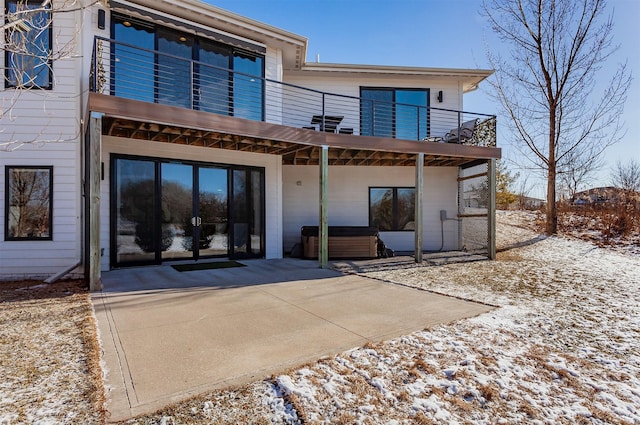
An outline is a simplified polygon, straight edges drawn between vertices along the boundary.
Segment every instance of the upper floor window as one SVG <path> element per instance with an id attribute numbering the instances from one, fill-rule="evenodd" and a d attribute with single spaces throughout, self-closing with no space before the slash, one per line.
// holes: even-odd
<path id="1" fill-rule="evenodd" d="M 22 0 L 6 0 L 5 45 L 5 87 L 50 89 L 52 85 L 51 53 L 52 49 L 51 22 L 51 7 L 49 2 Z"/>
<path id="2" fill-rule="evenodd" d="M 264 100 L 264 56 L 205 38 L 121 15 L 115 14 L 112 19 L 114 44 L 112 50 L 114 59 L 111 77 L 111 91 L 114 95 L 133 99 L 257 120 L 263 120 Z"/>
<path id="3" fill-rule="evenodd" d="M 428 111 L 429 89 L 411 89 L 364 87 L 361 90 L 361 134 L 366 135 L 411 140 L 420 140 L 428 136 Z"/>

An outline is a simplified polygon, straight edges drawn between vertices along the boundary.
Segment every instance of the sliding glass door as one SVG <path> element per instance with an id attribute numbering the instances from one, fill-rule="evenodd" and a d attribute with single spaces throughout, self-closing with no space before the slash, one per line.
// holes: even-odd
<path id="1" fill-rule="evenodd" d="M 185 260 L 219 256 L 234 258 L 263 257 L 264 252 L 264 171 L 260 169 L 182 162 L 166 162 L 161 160 L 128 158 L 115 156 L 113 160 L 112 205 L 112 266 L 155 264 L 169 260 Z"/>
<path id="2" fill-rule="evenodd" d="M 423 89 L 374 88 L 361 88 L 361 134 L 365 135 L 410 140 L 421 140 L 428 135 L 428 123 L 429 89 Z"/>
<path id="3" fill-rule="evenodd" d="M 156 213 L 158 203 L 156 187 L 156 162 L 147 160 L 118 159 L 113 175 L 115 183 L 112 187 L 112 206 L 111 210 L 112 226 L 112 262 L 119 264 L 140 264 L 156 262 L 156 254 L 158 243 L 155 230 L 156 222 Z"/>

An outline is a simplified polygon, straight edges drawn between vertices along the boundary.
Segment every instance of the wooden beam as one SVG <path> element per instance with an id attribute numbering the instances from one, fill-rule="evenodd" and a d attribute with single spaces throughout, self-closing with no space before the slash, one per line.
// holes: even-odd
<path id="1" fill-rule="evenodd" d="M 414 257 L 416 263 L 421 263 L 423 259 L 423 253 L 422 249 L 423 241 L 423 182 L 424 154 L 420 153 L 416 155 L 415 166 L 415 196 L 414 229 L 415 237 Z"/>
<path id="2" fill-rule="evenodd" d="M 101 274 L 100 218 L 100 206 L 101 200 L 100 193 L 101 171 L 101 148 L 102 126 L 102 113 L 91 112 L 89 120 L 89 135 L 90 163 L 85 165 L 89 168 L 89 193 L 86 195 L 90 197 L 89 206 L 89 234 L 85 236 L 89 238 L 89 254 L 88 258 L 89 262 L 88 267 L 88 273 L 89 287 L 91 291 L 97 291 L 102 289 Z"/>
<path id="3" fill-rule="evenodd" d="M 328 146 L 322 145 L 320 152 L 320 157 L 319 172 L 320 176 L 319 213 L 319 262 L 320 268 L 327 268 L 328 262 L 328 195 L 327 191 L 328 185 Z"/>
<path id="4" fill-rule="evenodd" d="M 491 260 L 495 260 L 496 256 L 496 160 L 491 158 L 488 162 L 488 173 L 487 173 L 489 193 L 489 200 L 488 207 L 489 205 L 488 218 L 488 248 L 489 252 L 488 255 Z"/>

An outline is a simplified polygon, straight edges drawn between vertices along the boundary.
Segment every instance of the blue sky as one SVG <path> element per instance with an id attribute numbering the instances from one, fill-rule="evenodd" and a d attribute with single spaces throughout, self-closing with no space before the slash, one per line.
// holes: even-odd
<path id="1" fill-rule="evenodd" d="M 504 48 L 496 41 L 484 18 L 480 16 L 482 0 L 237 0 L 206 0 L 210 4 L 309 38 L 307 60 L 315 61 L 318 54 L 322 63 L 338 63 L 464 68 L 489 68 L 486 58 L 487 45 L 493 50 Z M 627 134 L 622 142 L 608 149 L 605 154 L 606 164 L 600 172 L 594 185 L 608 185 L 610 178 L 610 168 L 619 160 L 625 161 L 631 157 L 640 161 L 640 69 L 640 0 L 609 0 L 608 11 L 614 14 L 614 41 L 622 46 L 600 75 L 607 79 L 607 67 L 613 72 L 617 64 L 628 60 L 634 79 L 626 104 L 624 118 Z M 471 112 L 498 113 L 497 105 L 487 98 L 488 85 L 484 84 L 479 91 L 466 95 L 464 101 L 464 109 Z M 498 139 L 506 158 L 514 157 L 515 151 Z M 532 190 L 532 196 L 542 196 L 544 188 Z M 499 115 L 499 122 L 504 125 L 508 121 Z"/>

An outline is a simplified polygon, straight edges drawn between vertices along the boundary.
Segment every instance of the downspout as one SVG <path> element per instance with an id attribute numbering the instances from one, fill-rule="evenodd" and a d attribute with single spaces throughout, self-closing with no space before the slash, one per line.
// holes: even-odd
<path id="1" fill-rule="evenodd" d="M 44 283 L 50 284 L 55 282 L 69 273 L 73 270 L 80 266 L 84 262 L 80 261 L 75 264 L 71 266 L 66 268 L 60 272 L 51 276 L 45 280 L 44 279 Z"/>

